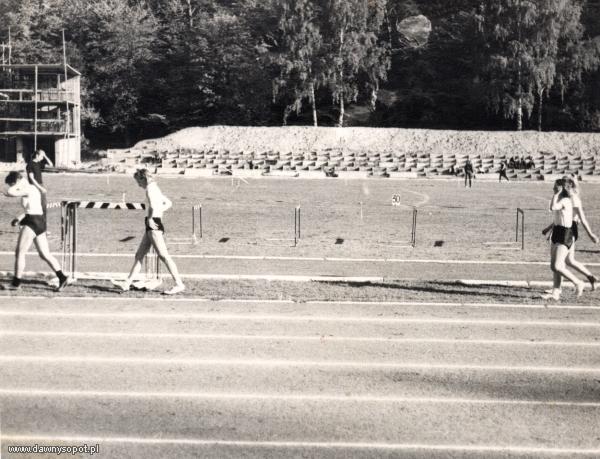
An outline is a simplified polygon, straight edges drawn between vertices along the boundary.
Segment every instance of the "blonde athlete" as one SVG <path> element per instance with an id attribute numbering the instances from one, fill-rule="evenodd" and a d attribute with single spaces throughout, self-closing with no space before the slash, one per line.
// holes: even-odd
<path id="1" fill-rule="evenodd" d="M 569 178 L 563 178 L 556 181 L 554 185 L 554 195 L 550 205 L 550 209 L 553 213 L 553 218 L 551 256 L 551 268 L 553 272 L 553 288 L 550 294 L 542 295 L 542 299 L 548 299 L 559 300 L 561 295 L 560 284 L 563 276 L 572 282 L 576 288 L 577 297 L 581 296 L 584 290 L 585 285 L 566 267 L 566 260 L 570 250 L 574 242 L 573 231 L 573 221 L 574 209 L 571 194 L 575 183 Z"/>
<path id="2" fill-rule="evenodd" d="M 20 172 L 12 171 L 6 177 L 5 182 L 9 187 L 5 195 L 9 197 L 20 197 L 25 213 L 21 215 L 12 221 L 12 226 L 21 225 L 15 255 L 15 275 L 8 289 L 16 289 L 20 287 L 25 264 L 26 253 L 34 242 L 41 259 L 47 263 L 55 273 L 59 280 L 57 290 L 61 290 L 68 284 L 68 277 L 62 272 L 59 262 L 51 255 L 48 244 L 46 232 L 47 225 L 42 202 L 42 194 L 46 191 L 39 185 L 32 185 Z"/>
<path id="3" fill-rule="evenodd" d="M 599 279 L 591 273 L 584 264 L 575 260 L 575 244 L 579 236 L 579 223 L 585 229 L 590 239 L 596 244 L 599 242 L 598 235 L 594 234 L 584 212 L 581 197 L 580 187 L 576 176 L 564 176 L 563 180 L 571 179 L 573 183 L 573 188 L 570 193 L 574 211 L 572 228 L 573 236 L 573 243 L 570 248 L 566 260 L 566 265 L 574 269 L 585 276 L 586 276 L 591 286 L 593 292 L 596 288 L 596 283 Z M 558 286 L 559 294 L 561 291 L 562 277 L 559 275 L 555 281 Z M 545 234 L 552 229 L 553 225 L 551 225 L 542 232 Z M 553 293 L 551 289 L 545 293 Z"/>
<path id="4" fill-rule="evenodd" d="M 140 272 L 144 258 L 152 246 L 154 247 L 160 260 L 164 263 L 175 281 L 176 285 L 170 289 L 162 292 L 167 295 L 174 295 L 184 291 L 185 287 L 179 274 L 177 267 L 169 254 L 164 238 L 164 226 L 162 222 L 163 213 L 171 207 L 172 203 L 167 197 L 163 195 L 157 184 L 146 169 L 138 169 L 134 175 L 134 178 L 139 186 L 145 189 L 146 193 L 146 203 L 147 215 L 145 219 L 145 231 L 135 256 L 135 260 L 128 277 L 125 281 L 112 281 L 114 285 L 124 291 L 128 291 L 134 279 Z"/>

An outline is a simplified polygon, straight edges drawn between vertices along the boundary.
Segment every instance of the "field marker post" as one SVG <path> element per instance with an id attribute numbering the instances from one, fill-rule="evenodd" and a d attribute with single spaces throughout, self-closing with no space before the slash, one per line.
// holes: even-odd
<path id="1" fill-rule="evenodd" d="M 516 215 L 516 231 L 515 242 L 519 242 L 519 223 L 521 223 L 521 250 L 525 250 L 525 240 L 524 236 L 525 226 L 525 214 L 523 209 L 519 208 L 517 208 Z"/>
<path id="2" fill-rule="evenodd" d="M 196 229 L 196 211 L 198 214 L 198 224 L 199 236 L 201 240 L 203 238 L 202 219 L 202 204 L 192 206 L 192 239 L 194 244 L 198 243 L 197 242 Z"/>
<path id="3" fill-rule="evenodd" d="M 302 207 L 298 206 L 294 208 L 294 247 L 296 247 L 301 237 L 301 208 Z"/>
<path id="4" fill-rule="evenodd" d="M 72 207 L 72 252 L 71 250 L 72 264 L 71 262 L 72 276 L 73 280 L 76 280 L 76 264 L 77 242 L 77 204 L 73 204 Z"/>
<path id="5" fill-rule="evenodd" d="M 418 213 L 417 207 L 413 207 L 412 220 L 411 240 L 411 244 L 413 248 L 416 246 L 416 237 L 417 217 L 417 211 Z"/>

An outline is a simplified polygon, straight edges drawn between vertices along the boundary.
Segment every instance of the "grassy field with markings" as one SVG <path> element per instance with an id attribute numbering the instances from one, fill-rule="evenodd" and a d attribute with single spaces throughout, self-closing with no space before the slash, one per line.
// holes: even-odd
<path id="1" fill-rule="evenodd" d="M 475 182 L 472 189 L 465 189 L 459 179 L 450 181 L 424 180 L 405 181 L 380 179 L 351 180 L 251 179 L 244 181 L 228 178 L 194 179 L 159 177 L 161 190 L 175 203 L 166 216 L 167 237 L 173 253 L 199 254 L 357 257 L 395 257 L 472 259 L 545 260 L 548 255 L 548 243 L 539 233 L 551 221 L 547 206 L 551 195 L 551 182 Z M 80 209 L 78 219 L 78 242 L 80 251 L 94 253 L 115 253 L 132 252 L 139 242 L 143 229 L 143 211 L 97 210 Z M 143 201 L 144 193 L 131 178 L 126 176 L 45 174 L 50 202 L 66 199 L 105 201 Z M 2 197 L 0 211 L 0 250 L 13 250 L 17 231 L 8 223 L 20 210 L 19 201 Z M 600 207 L 596 204 L 600 193 L 600 185 L 583 183 L 584 201 L 590 222 L 600 232 Z M 196 246 L 180 239 L 191 237 L 192 220 L 191 206 L 202 204 L 202 238 Z M 58 251 L 60 244 L 60 224 L 59 209 L 50 209 L 49 214 L 50 241 L 53 250 Z M 525 209 L 525 252 L 515 242 L 516 208 Z M 592 261 L 598 252 L 584 234 L 579 244 L 579 258 Z M 294 209 L 298 205 L 301 209 L 301 238 L 297 247 L 293 247 L 294 227 Z M 406 247 L 411 234 L 412 206 L 418 207 L 416 244 L 414 249 Z M 393 195 L 400 195 L 402 206 L 392 206 Z"/>

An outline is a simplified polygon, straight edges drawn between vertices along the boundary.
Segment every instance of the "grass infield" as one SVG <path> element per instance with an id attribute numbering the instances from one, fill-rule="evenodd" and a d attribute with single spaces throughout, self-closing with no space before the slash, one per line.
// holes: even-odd
<path id="1" fill-rule="evenodd" d="M 552 192 L 550 182 L 475 182 L 472 189 L 465 189 L 461 181 L 366 179 L 362 180 L 250 179 L 244 181 L 228 178 L 192 179 L 158 177 L 161 190 L 174 202 L 174 208 L 165 214 L 166 237 L 172 253 L 189 254 L 356 257 L 486 259 L 539 261 L 548 259 L 549 245 L 540 232 L 550 222 L 551 216 L 547 209 Z M 134 252 L 143 232 L 143 211 L 80 209 L 78 219 L 78 249 L 83 252 L 110 253 Z M 143 190 L 128 176 L 46 174 L 45 183 L 49 191 L 48 202 L 66 199 L 105 201 L 144 201 Z M 0 209 L 0 250 L 14 250 L 18 230 L 10 226 L 11 219 L 20 212 L 19 200 L 2 197 Z M 583 197 L 590 223 L 600 233 L 600 207 L 596 204 L 600 193 L 600 185 L 582 183 Z M 49 209 L 49 239 L 52 250 L 60 251 L 60 209 Z M 191 207 L 202 203 L 203 236 L 195 246 L 190 243 L 192 220 Z M 579 257 L 582 261 L 592 261 L 600 252 L 584 234 L 578 243 Z M 516 211 L 517 207 L 525 209 L 525 251 L 520 251 L 520 243 L 515 242 Z M 293 247 L 294 225 L 294 209 L 301 206 L 301 238 L 297 247 Z M 418 206 L 416 248 L 407 247 L 411 232 L 412 206 Z M 394 195 L 400 196 L 401 206 L 392 206 Z"/>

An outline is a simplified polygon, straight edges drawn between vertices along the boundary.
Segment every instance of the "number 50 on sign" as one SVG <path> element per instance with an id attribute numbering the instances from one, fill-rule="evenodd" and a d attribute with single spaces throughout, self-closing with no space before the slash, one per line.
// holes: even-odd
<path id="1" fill-rule="evenodd" d="M 399 194 L 394 194 L 392 198 L 392 205 L 396 206 L 400 206 L 401 205 L 401 201 L 400 196 Z"/>

